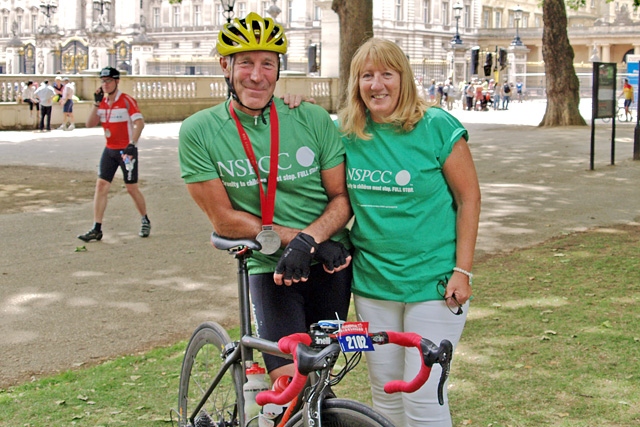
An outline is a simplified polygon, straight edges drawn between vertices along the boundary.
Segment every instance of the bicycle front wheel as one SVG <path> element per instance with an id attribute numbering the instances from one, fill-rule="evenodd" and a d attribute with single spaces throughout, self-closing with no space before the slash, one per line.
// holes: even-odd
<path id="1" fill-rule="evenodd" d="M 321 421 L 323 427 L 395 427 L 392 423 L 383 416 L 364 404 L 359 402 L 346 399 L 333 398 L 324 400 L 321 412 Z M 304 427 L 304 422 L 301 410 L 290 419 L 285 425 L 285 427 Z"/>
<path id="2" fill-rule="evenodd" d="M 193 411 L 202 400 L 213 379 L 218 373 L 224 361 L 224 347 L 232 341 L 226 331 L 219 324 L 212 322 L 204 322 L 195 330 L 188 344 L 182 366 L 179 387 L 179 409 L 182 425 L 189 425 L 188 419 Z M 205 424 L 207 416 L 216 426 L 238 426 L 240 417 L 238 411 L 238 396 L 242 396 L 242 374 L 240 364 L 234 363 L 225 373 L 220 382 L 209 397 L 196 419 L 202 418 Z"/>

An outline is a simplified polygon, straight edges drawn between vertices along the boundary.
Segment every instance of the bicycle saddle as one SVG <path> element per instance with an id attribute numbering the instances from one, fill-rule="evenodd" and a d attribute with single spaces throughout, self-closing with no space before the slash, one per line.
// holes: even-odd
<path id="1" fill-rule="evenodd" d="M 249 248 L 249 249 L 258 251 L 262 248 L 260 243 L 255 240 L 251 239 L 233 239 L 220 236 L 213 232 L 211 236 L 211 242 L 213 246 L 217 249 L 222 250 L 228 250 L 234 248 L 243 246 Z"/>

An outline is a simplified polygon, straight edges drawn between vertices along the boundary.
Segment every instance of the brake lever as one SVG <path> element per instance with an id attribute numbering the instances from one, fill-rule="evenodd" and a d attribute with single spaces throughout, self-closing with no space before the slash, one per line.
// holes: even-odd
<path id="1" fill-rule="evenodd" d="M 450 371 L 450 367 L 453 354 L 453 346 L 451 342 L 447 340 L 442 340 L 440 346 L 436 347 L 435 344 L 430 341 L 423 339 L 421 342 L 422 352 L 424 356 L 424 364 L 430 367 L 435 363 L 439 364 L 442 369 L 439 380 L 437 392 L 438 394 L 438 401 L 440 405 L 444 405 L 444 389 L 445 383 L 448 378 Z"/>

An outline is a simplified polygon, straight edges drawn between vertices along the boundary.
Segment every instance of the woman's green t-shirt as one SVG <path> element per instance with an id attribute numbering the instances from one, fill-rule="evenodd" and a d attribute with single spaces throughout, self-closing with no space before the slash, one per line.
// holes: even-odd
<path id="1" fill-rule="evenodd" d="M 378 124 L 368 120 L 366 131 L 374 136 L 370 141 L 345 137 L 348 190 L 355 216 L 351 237 L 355 250 L 353 262 L 353 293 L 369 298 L 410 303 L 440 299 L 436 289 L 437 282 L 445 277 L 449 277 L 455 264 L 456 228 L 456 207 L 443 173 L 442 168 L 456 142 L 463 136 L 468 141 L 468 133 L 458 120 L 440 108 L 429 108 L 414 130 L 408 133 L 400 132 L 390 125 Z"/>

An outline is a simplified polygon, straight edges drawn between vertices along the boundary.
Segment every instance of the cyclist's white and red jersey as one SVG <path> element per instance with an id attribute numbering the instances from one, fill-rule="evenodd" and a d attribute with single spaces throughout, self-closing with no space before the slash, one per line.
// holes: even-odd
<path id="1" fill-rule="evenodd" d="M 106 95 L 99 105 L 97 113 L 104 130 L 106 139 L 106 147 L 112 149 L 124 149 L 132 141 L 133 131 L 133 122 L 143 117 L 134 98 L 118 90 L 113 104 L 109 105 Z"/>

